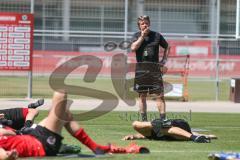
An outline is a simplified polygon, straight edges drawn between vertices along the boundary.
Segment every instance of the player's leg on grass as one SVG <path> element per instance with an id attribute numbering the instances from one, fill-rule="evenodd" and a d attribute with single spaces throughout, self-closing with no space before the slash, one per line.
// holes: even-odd
<path id="1" fill-rule="evenodd" d="M 127 151 L 123 148 L 122 148 L 115 146 L 110 145 L 108 146 L 104 146 L 100 145 L 93 141 L 83 129 L 79 126 L 77 122 L 73 120 L 71 113 L 69 112 L 69 108 L 67 105 L 67 94 L 63 92 L 55 92 L 53 98 L 52 103 L 52 107 L 47 117 L 38 124 L 40 125 L 47 128 L 47 129 L 60 135 L 62 129 L 64 125 L 66 128 L 70 133 L 72 135 L 88 147 L 96 154 L 103 154 L 108 152 L 115 153 L 119 153 L 119 151 L 123 151 L 124 149 L 125 154 Z"/>
<path id="2" fill-rule="evenodd" d="M 88 147 L 90 149 L 96 154 L 102 154 L 106 153 L 110 151 L 110 145 L 105 146 L 98 144 L 93 140 L 91 138 L 85 131 L 84 129 L 80 127 L 78 123 L 75 121 L 71 121 L 67 123 L 66 123 L 65 127 L 70 134 L 77 139 L 82 143 Z"/>
<path id="3" fill-rule="evenodd" d="M 161 132 L 165 135 L 167 135 L 173 137 L 178 140 L 189 140 L 192 134 L 178 127 L 172 127 L 168 128 L 162 128 Z"/>
<path id="4" fill-rule="evenodd" d="M 39 125 L 45 127 L 51 131 L 52 131 L 60 135 L 62 130 L 62 129 L 66 123 L 66 122 L 71 120 L 71 116 L 70 118 L 66 111 L 67 109 L 67 94 L 63 91 L 61 92 L 54 92 L 52 100 L 52 105 L 47 117 L 40 122 Z"/>
<path id="5" fill-rule="evenodd" d="M 160 131 L 165 135 L 167 135 L 173 137 L 178 140 L 192 140 L 193 142 L 200 143 L 210 143 L 210 142 L 209 138 L 203 135 L 196 135 L 184 130 L 184 129 L 177 127 L 172 127 L 168 128 L 164 128 Z"/>
<path id="6" fill-rule="evenodd" d="M 25 118 L 25 122 L 24 126 L 27 127 L 31 127 L 34 122 L 34 119 L 38 116 L 39 112 L 37 109 L 34 109 L 30 108 L 29 107 L 28 112 Z"/>
<path id="7" fill-rule="evenodd" d="M 56 133 L 61 134 L 61 131 L 63 127 L 64 126 L 70 134 L 76 138 L 81 142 L 91 149 L 94 153 L 102 154 L 108 152 L 110 148 L 109 146 L 102 146 L 94 142 L 88 135 L 84 130 L 84 129 L 80 127 L 76 121 L 73 121 L 71 113 L 68 111 L 67 102 L 67 94 L 62 92 L 55 92 L 53 98 L 52 103 L 52 107 L 48 115 L 44 120 L 39 123 L 39 125 L 43 126 L 52 131 Z"/>
<path id="8" fill-rule="evenodd" d="M 168 128 L 161 128 L 159 131 L 164 135 L 172 136 L 173 137 L 179 140 L 189 140 L 192 134 L 178 127 L 172 127 Z M 152 136 L 153 126 L 151 122 L 146 122 L 134 121 L 132 124 L 133 128 L 139 133 L 146 137 L 150 137 Z"/>
<path id="9" fill-rule="evenodd" d="M 66 123 L 65 127 L 68 131 L 70 133 L 76 138 L 90 149 L 96 154 L 115 153 L 149 153 L 149 151 L 146 147 L 142 147 L 135 144 L 130 145 L 127 147 L 121 147 L 114 145 L 108 144 L 110 145 L 105 146 L 98 144 L 90 138 L 90 136 L 85 132 L 83 128 L 80 128 L 80 127 L 76 121 L 71 121 L 67 123 Z"/>
<path id="10" fill-rule="evenodd" d="M 151 124 L 151 122 L 146 122 L 134 121 L 132 124 L 133 128 L 139 133 L 145 136 L 151 136 L 151 132 L 153 127 Z"/>
<path id="11" fill-rule="evenodd" d="M 208 138 L 204 136 L 201 136 L 195 135 L 182 129 L 178 127 L 171 127 L 167 128 L 162 128 L 158 131 L 164 135 L 167 135 L 172 137 L 178 140 L 191 140 L 198 143 L 208 143 L 210 142 Z M 152 135 L 153 127 L 151 122 L 142 122 L 136 121 L 132 123 L 134 129 L 139 133 L 145 136 L 146 137 L 148 137 Z"/>
<path id="12" fill-rule="evenodd" d="M 210 139 L 217 139 L 217 136 L 213 134 L 204 134 L 196 132 L 191 132 L 195 135 L 200 136 L 204 136 Z"/>

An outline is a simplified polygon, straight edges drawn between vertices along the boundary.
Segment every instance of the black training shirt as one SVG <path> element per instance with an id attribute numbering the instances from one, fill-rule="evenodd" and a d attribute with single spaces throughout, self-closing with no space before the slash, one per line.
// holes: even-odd
<path id="1" fill-rule="evenodd" d="M 158 63 L 159 61 L 159 46 L 160 46 L 165 49 L 168 47 L 168 43 L 167 42 L 161 34 L 157 32 L 151 31 L 150 31 L 148 35 L 148 36 L 145 37 L 144 40 L 141 45 L 136 51 L 136 58 L 137 62 L 154 62 Z M 132 42 L 134 42 L 141 36 L 141 32 L 138 32 L 134 34 L 132 38 Z"/>

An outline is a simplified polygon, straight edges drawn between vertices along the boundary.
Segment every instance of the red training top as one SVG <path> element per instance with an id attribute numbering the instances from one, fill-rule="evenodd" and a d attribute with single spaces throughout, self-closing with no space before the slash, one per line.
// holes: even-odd
<path id="1" fill-rule="evenodd" d="M 30 135 L 18 135 L 14 136 L 0 136 L 0 147 L 8 151 L 13 149 L 17 150 L 19 158 L 20 157 L 41 157 L 46 155 L 45 151 L 41 142 L 34 137 Z"/>

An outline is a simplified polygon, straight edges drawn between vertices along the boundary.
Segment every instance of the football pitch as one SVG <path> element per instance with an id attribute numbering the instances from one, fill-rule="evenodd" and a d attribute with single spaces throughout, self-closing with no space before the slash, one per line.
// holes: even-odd
<path id="1" fill-rule="evenodd" d="M 239 135 L 240 131 L 240 118 L 239 114 L 213 113 L 193 113 L 191 119 L 186 119 L 187 113 L 167 113 L 173 115 L 178 114 L 178 118 L 185 118 L 189 123 L 192 128 L 196 130 L 201 130 L 205 133 L 213 134 L 217 135 L 218 139 L 210 141 L 212 142 L 206 144 L 198 143 L 194 143 L 190 141 L 161 141 L 139 140 L 135 140 L 133 141 L 139 145 L 149 147 L 151 154 L 117 154 L 94 158 L 82 158 L 82 159 L 110 159 L 122 160 L 133 159 L 156 160 L 156 159 L 163 160 L 207 160 L 210 153 L 223 152 L 240 152 L 240 139 Z M 135 133 L 131 126 L 132 121 L 137 120 L 137 116 L 133 116 L 137 112 L 111 112 L 103 116 L 92 120 L 79 122 L 85 129 L 88 134 L 97 142 L 101 144 L 113 143 L 122 146 L 127 146 L 131 141 L 122 141 L 121 138 L 126 135 Z M 85 147 L 79 142 L 68 134 L 64 129 L 63 131 L 64 139 L 63 143 L 78 145 L 82 148 L 81 154 L 88 155 L 92 155 L 92 152 Z M 44 159 L 80 159 L 81 158 L 59 157 L 45 157 Z M 40 114 L 37 118 L 37 122 L 38 121 L 47 115 L 47 111 L 40 111 Z M 81 116 L 80 111 L 74 111 L 74 116 Z M 158 114 L 152 112 L 148 114 Z M 128 115 L 126 116 L 123 119 L 123 115 Z"/>
<path id="2" fill-rule="evenodd" d="M 196 78 L 192 79 L 191 77 L 188 82 L 188 89 L 189 101 L 208 101 L 215 100 L 216 89 L 216 85 L 214 81 L 210 79 L 206 79 Z M 28 81 L 27 77 L 19 76 L 4 76 L 0 78 L 0 86 L 1 90 L 0 92 L 1 98 L 14 98 L 16 97 L 20 98 L 24 98 L 27 96 L 28 86 Z M 116 90 L 113 85 L 111 78 L 105 78 L 101 77 L 96 79 L 96 81 L 90 82 L 86 82 L 83 80 L 83 76 L 72 78 L 68 78 L 64 81 L 66 85 L 72 85 L 75 87 L 85 87 L 101 91 L 104 91 L 112 94 L 117 95 Z M 49 84 L 49 77 L 43 77 L 39 76 L 39 77 L 35 76 L 37 77 L 33 77 L 32 84 L 32 94 L 33 98 L 40 98 L 38 97 L 47 98 L 52 98 L 53 91 Z M 230 83 L 229 79 L 225 79 L 220 81 L 219 86 L 219 100 L 224 101 L 229 100 L 230 87 Z M 75 96 L 75 95 L 70 98 L 87 98 L 81 95 Z M 122 88 L 119 85 L 118 88 Z"/>

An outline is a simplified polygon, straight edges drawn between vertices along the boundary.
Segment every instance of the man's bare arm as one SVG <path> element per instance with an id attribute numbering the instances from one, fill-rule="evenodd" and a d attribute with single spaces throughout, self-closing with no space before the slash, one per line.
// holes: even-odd
<path id="1" fill-rule="evenodd" d="M 141 139 L 145 139 L 146 137 L 139 133 L 137 134 L 128 135 L 121 139 L 124 140 L 128 140 Z"/>
<path id="2" fill-rule="evenodd" d="M 136 41 L 131 44 L 131 50 L 134 52 L 139 48 L 144 40 L 144 37 L 147 36 L 148 32 L 149 34 L 149 28 L 148 26 L 145 30 L 141 31 L 141 35 Z"/>
<path id="3" fill-rule="evenodd" d="M 170 46 L 169 46 L 165 49 L 164 50 L 163 57 L 161 61 L 162 64 L 164 65 L 167 61 L 168 56 L 170 51 Z"/>
<path id="4" fill-rule="evenodd" d="M 133 42 L 131 45 L 131 51 L 135 52 L 141 45 L 144 40 L 144 37 L 140 36 L 137 40 L 138 41 Z"/>

